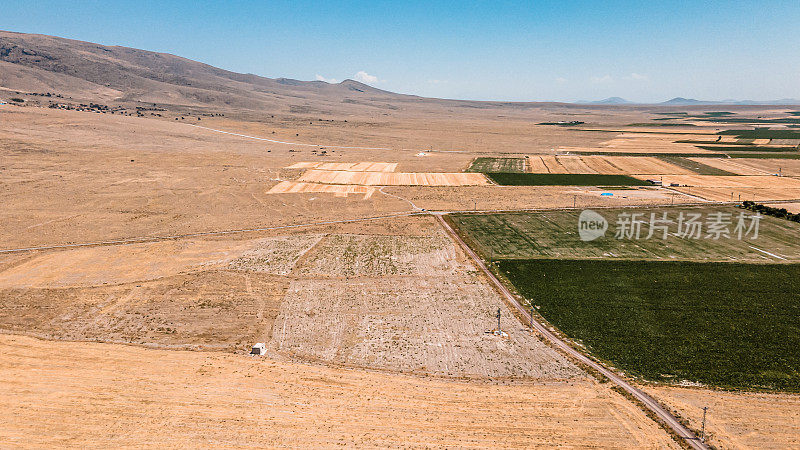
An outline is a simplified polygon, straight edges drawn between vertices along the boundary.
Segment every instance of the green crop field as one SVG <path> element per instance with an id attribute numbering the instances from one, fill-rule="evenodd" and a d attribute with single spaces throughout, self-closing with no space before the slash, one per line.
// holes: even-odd
<path id="1" fill-rule="evenodd" d="M 705 175 L 714 175 L 735 176 L 737 174 L 694 161 L 686 158 L 669 156 L 659 156 L 659 158 L 672 164 L 692 171 L 698 174 Z"/>
<path id="2" fill-rule="evenodd" d="M 728 388 L 776 389 L 796 392 L 800 390 L 800 264 L 763 264 L 586 260 L 541 260 L 504 260 L 497 263 L 499 269 L 531 304 L 539 307 L 539 313 L 568 336 L 581 342 L 589 351 L 626 372 L 654 381 L 680 382 L 684 380 Z"/>
<path id="3" fill-rule="evenodd" d="M 754 130 L 728 130 L 722 131 L 716 134 L 723 135 L 734 135 L 740 138 L 765 139 L 800 139 L 800 131 L 774 129 L 764 128 L 758 128 Z"/>
<path id="4" fill-rule="evenodd" d="M 497 184 L 504 185 L 533 186 L 648 186 L 650 183 L 625 175 L 578 174 L 543 174 L 521 173 L 487 173 L 488 177 Z"/>
<path id="5" fill-rule="evenodd" d="M 740 241 L 735 231 L 736 219 L 741 212 L 751 216 L 752 212 L 730 206 L 696 207 L 675 207 L 638 209 L 596 209 L 606 219 L 609 227 L 604 237 L 588 242 L 581 241 L 578 232 L 579 211 L 549 211 L 479 214 L 452 214 L 447 218 L 469 244 L 486 258 L 565 258 L 569 259 L 584 258 L 715 261 L 779 262 L 800 261 L 800 224 L 772 217 L 760 218 L 758 238 L 744 234 Z M 677 223 L 669 225 L 667 239 L 662 239 L 663 231 L 655 227 L 653 236 L 647 240 L 651 216 L 655 213 L 655 219 L 662 219 L 665 212 L 669 221 L 677 222 L 682 212 L 687 219 L 690 214 L 699 214 L 703 222 L 707 221 L 714 213 L 731 214 L 730 238 L 706 239 L 707 227 L 701 230 L 702 238 L 677 237 Z M 639 239 L 628 238 L 618 239 L 614 236 L 620 228 L 618 222 L 624 213 L 641 214 L 635 219 L 642 222 Z"/>
<path id="6" fill-rule="evenodd" d="M 467 171 L 468 172 L 475 172 L 486 173 L 490 172 L 505 173 L 521 173 L 525 172 L 525 162 L 524 158 L 506 158 L 484 157 L 477 157 L 471 164 Z"/>

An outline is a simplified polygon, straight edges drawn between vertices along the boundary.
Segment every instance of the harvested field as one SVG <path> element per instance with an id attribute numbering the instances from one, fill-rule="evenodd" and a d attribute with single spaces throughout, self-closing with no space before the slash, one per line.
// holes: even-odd
<path id="1" fill-rule="evenodd" d="M 750 167 L 746 164 L 741 162 L 741 159 L 719 158 L 685 158 L 691 161 L 727 172 L 731 175 L 762 175 L 769 174 L 768 172 Z M 720 175 L 722 174 L 705 173 L 709 175 Z"/>
<path id="2" fill-rule="evenodd" d="M 471 187 L 430 189 L 422 187 L 398 187 L 384 188 L 385 192 L 401 196 L 428 210 L 441 210 L 445 211 L 460 210 L 467 211 L 475 209 L 482 210 L 494 210 L 528 208 L 563 208 L 576 206 L 581 207 L 637 205 L 669 205 L 674 199 L 675 204 L 689 202 L 697 202 L 696 198 L 662 189 L 650 188 L 638 190 L 634 195 L 633 191 L 618 196 L 600 197 L 594 193 L 599 189 L 592 187 L 535 186 L 475 186 Z M 609 187 L 611 193 L 616 190 Z"/>
<path id="3" fill-rule="evenodd" d="M 289 283 L 285 278 L 263 274 L 212 270 L 199 273 L 176 275 L 151 281 L 87 288 L 54 288 L 0 289 L 0 331 L 31 335 L 50 339 L 73 340 L 89 340 L 130 343 L 162 348 L 228 351 L 243 351 L 254 342 L 263 342 L 268 339 L 284 293 Z"/>
<path id="4" fill-rule="evenodd" d="M 633 153 L 651 153 L 655 154 L 664 153 L 712 153 L 712 151 L 699 148 L 692 144 L 679 142 L 676 141 L 690 139 L 697 137 L 704 138 L 704 135 L 671 134 L 665 133 L 661 132 L 645 133 L 638 133 L 626 132 L 621 134 L 610 140 L 601 143 L 596 147 L 589 148 L 585 147 L 559 147 L 558 151 L 581 152 L 591 152 L 595 151 Z"/>
<path id="5" fill-rule="evenodd" d="M 714 164 L 705 164 L 699 160 L 719 159 L 717 158 L 688 158 L 673 156 L 661 156 L 659 158 L 670 163 L 688 170 L 700 175 L 719 175 L 730 176 L 737 175 L 738 173 L 725 170 Z M 759 175 L 761 173 L 755 173 L 755 175 Z"/>
<path id="6" fill-rule="evenodd" d="M 757 176 L 724 176 L 702 175 L 663 175 L 663 182 L 665 186 L 675 183 L 681 186 L 700 187 L 706 187 L 744 188 L 783 189 L 800 189 L 800 179 L 788 177 L 781 177 L 761 175 Z M 633 175 L 637 178 L 644 180 L 653 175 Z"/>
<path id="7" fill-rule="evenodd" d="M 308 169 L 315 168 L 325 170 L 345 171 L 366 172 L 395 172 L 398 163 L 374 162 L 340 163 L 311 162 L 298 162 L 286 168 L 295 169 Z"/>
<path id="8" fill-rule="evenodd" d="M 529 159 L 531 173 L 595 174 L 618 175 L 643 174 L 690 174 L 694 172 L 655 157 L 623 156 L 609 156 L 589 155 L 585 156 L 569 155 L 531 155 Z"/>
<path id="9" fill-rule="evenodd" d="M 310 183 L 379 186 L 455 186 L 484 185 L 488 183 L 484 175 L 479 173 L 397 173 L 375 172 L 355 172 L 311 169 L 303 174 L 298 181 Z"/>
<path id="10" fill-rule="evenodd" d="M 794 188 L 748 188 L 726 187 L 678 187 L 670 189 L 711 201 L 740 201 L 749 200 L 757 202 L 791 200 L 800 200 L 800 189 Z"/>
<path id="11" fill-rule="evenodd" d="M 330 193 L 337 197 L 346 197 L 351 194 L 364 194 L 364 199 L 367 200 L 374 194 L 375 188 L 371 187 L 355 185 L 346 185 L 324 184 L 310 183 L 290 181 L 281 181 L 270 189 L 267 194 L 307 193 Z"/>
<path id="12" fill-rule="evenodd" d="M 315 447 L 490 447 L 521 448 L 561 446 L 582 447 L 589 442 L 600 447 L 678 448 L 674 441 L 634 405 L 608 387 L 589 380 L 561 383 L 500 385 L 451 381 L 288 363 L 215 353 L 162 351 L 110 344 L 41 341 L 21 336 L 0 336 L 0 387 L 4 401 L 0 403 L 0 440 L 11 446 L 62 447 Z M 42 432 L 42 424 L 47 424 L 48 432 Z"/>
<path id="13" fill-rule="evenodd" d="M 525 158 L 505 158 L 483 157 L 478 157 L 473 160 L 466 172 L 477 172 L 481 173 L 496 172 L 506 172 L 521 173 L 526 172 L 526 162 Z"/>
<path id="14" fill-rule="evenodd" d="M 736 159 L 736 162 L 748 167 L 771 174 L 775 174 L 780 173 L 785 176 L 800 176 L 800 160 L 794 159 Z"/>
<path id="15" fill-rule="evenodd" d="M 782 394 L 738 392 L 728 392 L 695 388 L 661 387 L 650 386 L 644 388 L 649 394 L 687 421 L 694 430 L 701 430 L 702 407 L 708 407 L 706 429 L 709 443 L 717 448 L 800 448 L 800 395 Z"/>

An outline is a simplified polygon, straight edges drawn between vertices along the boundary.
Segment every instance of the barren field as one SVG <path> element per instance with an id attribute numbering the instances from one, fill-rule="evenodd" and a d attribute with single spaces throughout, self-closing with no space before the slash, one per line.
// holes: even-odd
<path id="1" fill-rule="evenodd" d="M 485 185 L 489 183 L 483 174 L 475 173 L 399 173 L 377 172 L 359 172 L 311 169 L 306 172 L 298 179 L 302 182 L 309 182 L 331 184 L 378 186 L 456 186 Z"/>
<path id="2" fill-rule="evenodd" d="M 708 407 L 706 426 L 708 442 L 718 448 L 800 448 L 800 395 L 738 392 L 730 392 L 693 388 L 663 387 L 646 387 L 645 390 L 689 423 L 692 428 L 699 430 L 701 426 L 703 407 Z"/>
<path id="3" fill-rule="evenodd" d="M 282 181 L 271 187 L 266 194 L 310 193 L 330 193 L 337 197 L 346 197 L 351 194 L 363 194 L 363 200 L 367 200 L 375 193 L 375 188 L 371 187 L 356 185 L 347 185 L 325 184 L 311 183 L 288 181 Z"/>
<path id="4" fill-rule="evenodd" d="M 504 378 L 570 379 L 585 376 L 570 363 L 520 326 L 500 297 L 457 252 L 455 246 L 442 233 L 427 237 L 331 235 L 305 256 L 295 272 L 298 279 L 291 283 L 273 329 L 272 345 L 277 352 L 301 358 L 399 371 L 457 376 Z M 509 336 L 505 338 L 486 334 L 497 326 L 494 316 L 498 308 L 502 311 L 502 322 Z"/>
<path id="5" fill-rule="evenodd" d="M 677 448 L 676 444 L 651 420 L 626 399 L 604 386 L 589 380 L 567 383 L 502 385 L 458 382 L 282 362 L 215 353 L 162 351 L 110 344 L 48 342 L 26 337 L 4 335 L 0 337 L 0 389 L 5 395 L 0 410 L 5 419 L 0 426 L 0 440 L 11 446 L 62 447 L 254 447 L 408 446 L 413 447 L 490 447 L 525 448 L 556 445 L 582 447 L 589 443 L 604 447 Z M 42 423 L 48 424 L 48 432 L 42 433 Z"/>

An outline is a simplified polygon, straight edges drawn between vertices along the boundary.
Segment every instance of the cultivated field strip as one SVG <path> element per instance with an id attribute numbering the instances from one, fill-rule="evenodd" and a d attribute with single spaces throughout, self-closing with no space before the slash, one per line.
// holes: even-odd
<path id="1" fill-rule="evenodd" d="M 301 182 L 328 184 L 372 186 L 462 186 L 485 185 L 490 184 L 485 176 L 479 173 L 398 173 L 376 172 L 358 172 L 331 170 L 309 169 L 297 180 Z"/>
<path id="2" fill-rule="evenodd" d="M 531 173 L 582 174 L 624 175 L 639 174 L 692 174 L 693 172 L 655 157 L 623 156 L 603 156 L 589 155 L 585 156 L 573 155 L 530 155 L 528 160 Z"/>
<path id="3" fill-rule="evenodd" d="M 663 185 L 676 184 L 681 186 L 717 188 L 715 187 L 736 188 L 758 188 L 781 189 L 800 189 L 800 179 L 789 177 L 780 177 L 764 175 L 744 176 L 689 175 L 671 175 L 663 174 Z M 642 179 L 646 179 L 653 175 L 633 175 L 637 178 Z"/>
<path id="4" fill-rule="evenodd" d="M 289 169 L 310 169 L 314 168 L 326 170 L 346 171 L 365 172 L 395 172 L 398 163 L 376 162 L 363 161 L 365 162 L 345 163 L 313 162 L 299 162 L 286 167 Z"/>

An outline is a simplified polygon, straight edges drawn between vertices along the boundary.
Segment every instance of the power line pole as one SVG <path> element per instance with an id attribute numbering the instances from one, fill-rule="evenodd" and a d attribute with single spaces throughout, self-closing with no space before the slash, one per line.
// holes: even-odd
<path id="1" fill-rule="evenodd" d="M 500 323 L 501 315 L 501 310 L 502 309 L 498 308 L 497 313 L 497 324 L 498 322 L 497 330 L 499 335 L 502 334 Z"/>
<path id="2" fill-rule="evenodd" d="M 709 407 L 703 407 L 703 418 L 701 430 L 701 442 L 705 443 L 705 437 L 706 439 L 705 433 L 706 415 L 708 408 Z"/>
<path id="3" fill-rule="evenodd" d="M 534 328 L 534 308 L 535 307 L 531 306 L 530 315 L 530 324 L 532 331 Z"/>

